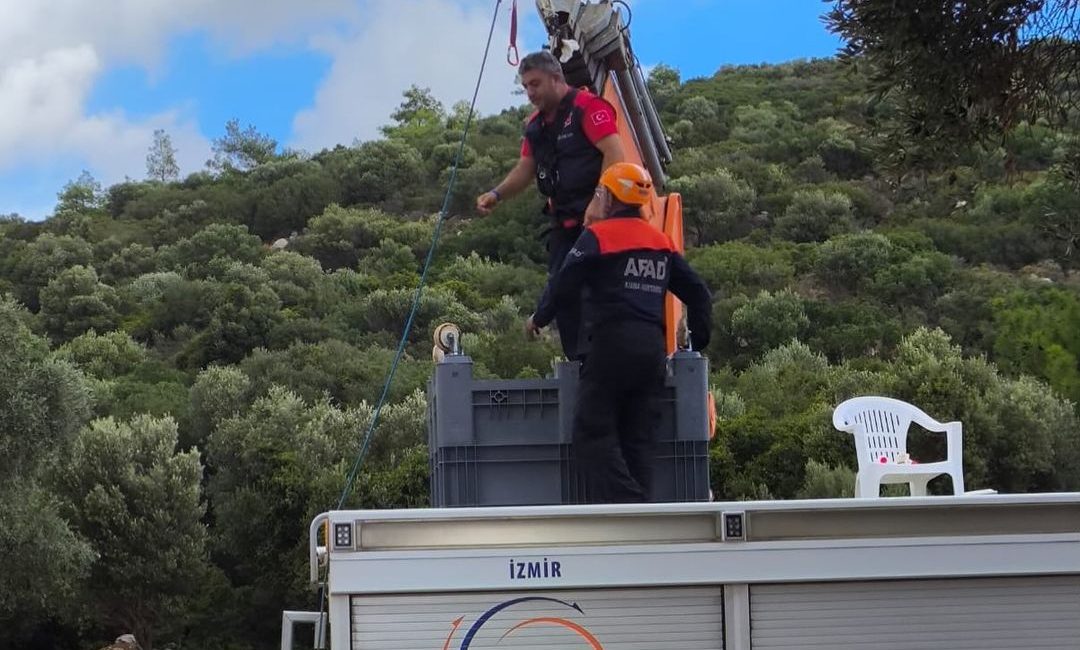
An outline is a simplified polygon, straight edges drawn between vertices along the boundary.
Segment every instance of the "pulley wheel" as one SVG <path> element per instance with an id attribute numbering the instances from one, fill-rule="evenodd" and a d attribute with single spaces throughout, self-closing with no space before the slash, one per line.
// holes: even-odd
<path id="1" fill-rule="evenodd" d="M 460 342 L 461 333 L 460 329 L 456 324 L 450 323 L 444 323 L 435 328 L 433 337 L 435 346 L 445 352 L 453 352 Z"/>

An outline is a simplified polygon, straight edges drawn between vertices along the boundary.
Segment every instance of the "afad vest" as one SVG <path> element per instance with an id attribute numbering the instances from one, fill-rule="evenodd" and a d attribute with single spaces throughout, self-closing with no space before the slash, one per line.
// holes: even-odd
<path id="1" fill-rule="evenodd" d="M 602 171 L 603 153 L 589 141 L 582 127 L 585 104 L 593 97 L 586 91 L 570 90 L 561 102 L 554 120 L 546 126 L 539 110 L 531 119 L 525 129 L 525 135 L 537 165 L 537 187 L 549 200 L 546 210 L 560 225 L 580 225 L 586 208 L 591 200 Z"/>

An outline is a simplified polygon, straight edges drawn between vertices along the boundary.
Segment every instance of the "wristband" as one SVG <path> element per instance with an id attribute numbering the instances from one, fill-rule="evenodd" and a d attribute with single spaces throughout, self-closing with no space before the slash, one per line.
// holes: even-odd
<path id="1" fill-rule="evenodd" d="M 501 201 L 501 196 L 497 189 L 492 189 L 488 192 L 495 196 L 497 201 Z"/>

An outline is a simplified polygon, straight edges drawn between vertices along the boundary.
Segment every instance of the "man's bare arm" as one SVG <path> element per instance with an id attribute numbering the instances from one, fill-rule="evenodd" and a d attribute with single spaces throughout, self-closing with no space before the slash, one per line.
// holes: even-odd
<path id="1" fill-rule="evenodd" d="M 617 134 L 611 134 L 597 141 L 595 146 L 600 150 L 603 155 L 602 169 L 606 169 L 612 164 L 625 161 L 625 154 L 621 140 Z M 584 216 L 584 224 L 589 225 L 604 217 L 605 203 L 595 195 L 586 208 Z"/>
<path id="2" fill-rule="evenodd" d="M 499 201 L 511 198 L 522 192 L 534 179 L 536 167 L 535 159 L 530 156 L 522 156 L 504 179 L 493 190 L 480 195 L 477 199 L 477 209 L 480 213 L 485 215 L 490 213 Z"/>
<path id="3" fill-rule="evenodd" d="M 602 168 L 605 169 L 614 163 L 626 161 L 626 157 L 621 140 L 617 134 L 611 134 L 597 141 L 595 145 L 601 152 L 603 156 Z"/>

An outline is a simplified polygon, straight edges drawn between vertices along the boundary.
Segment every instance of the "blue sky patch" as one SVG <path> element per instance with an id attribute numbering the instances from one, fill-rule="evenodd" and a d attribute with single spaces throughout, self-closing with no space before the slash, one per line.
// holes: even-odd
<path id="1" fill-rule="evenodd" d="M 294 47 L 282 47 L 270 52 L 262 52 L 242 58 L 232 58 L 214 51 L 214 40 L 204 33 L 198 32 L 175 38 L 171 43 L 159 77 L 139 66 L 124 66 L 109 71 L 97 82 L 87 104 L 87 112 L 91 114 L 119 109 L 135 120 L 180 107 L 185 114 L 192 114 L 208 139 L 221 136 L 226 122 L 235 116 L 245 128 L 249 123 L 285 143 L 292 135 L 292 119 L 298 111 L 311 105 L 316 90 L 332 63 L 329 57 L 321 53 Z"/>

